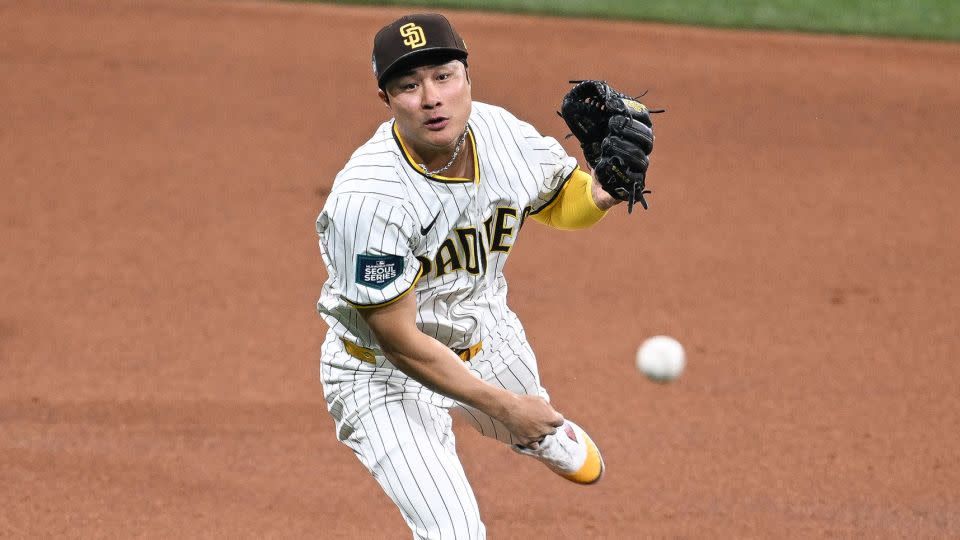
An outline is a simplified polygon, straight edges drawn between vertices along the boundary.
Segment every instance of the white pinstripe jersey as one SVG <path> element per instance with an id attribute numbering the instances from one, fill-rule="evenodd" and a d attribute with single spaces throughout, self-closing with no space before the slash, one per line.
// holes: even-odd
<path id="1" fill-rule="evenodd" d="M 320 248 L 328 273 L 317 307 L 322 318 L 339 337 L 378 351 L 375 339 L 354 306 L 386 305 L 412 288 L 418 304 L 417 323 L 420 330 L 452 348 L 464 348 L 478 342 L 500 321 L 516 320 L 506 305 L 507 285 L 503 275 L 504 265 L 526 217 L 547 207 L 576 168 L 576 162 L 554 138 L 541 136 L 533 127 L 499 107 L 473 101 L 467 140 L 473 145 L 475 180 L 427 176 L 404 150 L 391 119 L 380 126 L 371 139 L 359 148 L 340 172 L 316 224 Z"/>

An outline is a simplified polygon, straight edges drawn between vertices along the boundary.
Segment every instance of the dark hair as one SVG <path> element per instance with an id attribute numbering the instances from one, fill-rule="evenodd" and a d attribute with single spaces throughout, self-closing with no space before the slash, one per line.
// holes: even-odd
<path id="1" fill-rule="evenodd" d="M 392 80 L 408 72 L 420 67 L 427 66 L 442 65 L 455 60 L 460 61 L 466 70 L 468 65 L 466 59 L 456 53 L 448 51 L 425 51 L 425 52 L 396 63 L 391 67 L 389 71 L 383 74 L 379 86 L 384 90 Z"/>

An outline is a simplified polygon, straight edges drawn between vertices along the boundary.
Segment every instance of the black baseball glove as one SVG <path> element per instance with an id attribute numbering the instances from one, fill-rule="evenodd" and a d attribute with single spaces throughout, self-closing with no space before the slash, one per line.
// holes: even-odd
<path id="1" fill-rule="evenodd" d="M 601 187 L 613 197 L 628 202 L 628 212 L 632 212 L 633 204 L 638 200 L 645 209 L 649 208 L 644 195 L 652 192 L 645 190 L 645 178 L 649 163 L 648 157 L 653 150 L 654 136 L 650 114 L 664 111 L 649 109 L 641 103 L 611 88 L 605 81 L 587 80 L 583 81 L 570 81 L 576 85 L 564 97 L 559 113 L 580 143 L 585 157 Z"/>

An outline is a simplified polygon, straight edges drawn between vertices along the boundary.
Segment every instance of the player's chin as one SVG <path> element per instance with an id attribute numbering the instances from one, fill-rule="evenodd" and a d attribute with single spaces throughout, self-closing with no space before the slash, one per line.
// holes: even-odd
<path id="1" fill-rule="evenodd" d="M 425 139 L 433 146 L 437 148 L 447 148 L 456 144 L 459 137 L 463 132 L 462 128 L 458 130 L 451 125 L 447 125 L 443 130 L 428 130 L 424 135 Z"/>

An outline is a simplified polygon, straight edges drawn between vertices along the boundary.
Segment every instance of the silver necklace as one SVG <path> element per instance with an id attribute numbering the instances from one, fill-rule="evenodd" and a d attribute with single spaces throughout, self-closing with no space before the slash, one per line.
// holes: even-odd
<path id="1" fill-rule="evenodd" d="M 453 154 L 449 161 L 442 167 L 432 171 L 427 168 L 426 164 L 422 163 L 419 164 L 426 174 L 430 176 L 434 176 L 445 171 L 450 168 L 456 159 L 463 146 L 467 133 L 466 128 L 458 141 Z"/>

